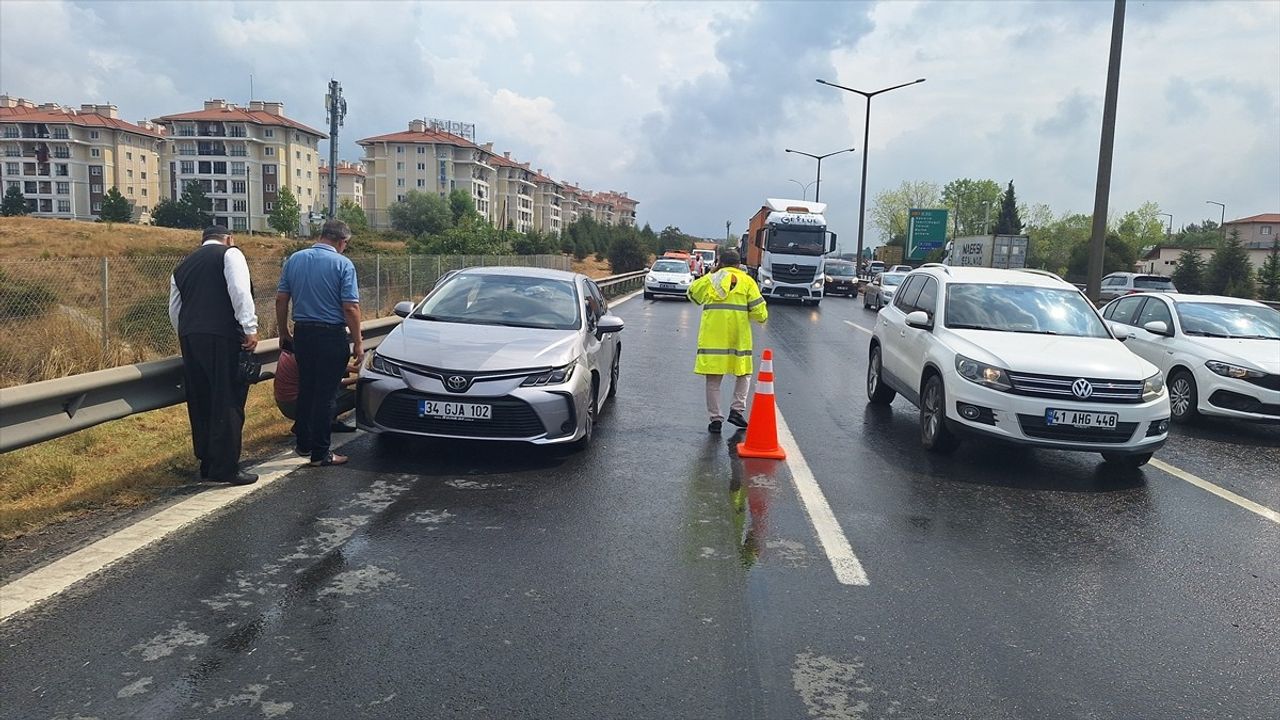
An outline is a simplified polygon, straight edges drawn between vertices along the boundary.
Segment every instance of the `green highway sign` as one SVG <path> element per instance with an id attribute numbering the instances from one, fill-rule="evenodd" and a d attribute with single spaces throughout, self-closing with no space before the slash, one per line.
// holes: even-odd
<path id="1" fill-rule="evenodd" d="M 909 209 L 909 215 L 907 245 L 907 259 L 914 261 L 923 261 L 930 252 L 945 247 L 948 215 L 948 209 Z"/>

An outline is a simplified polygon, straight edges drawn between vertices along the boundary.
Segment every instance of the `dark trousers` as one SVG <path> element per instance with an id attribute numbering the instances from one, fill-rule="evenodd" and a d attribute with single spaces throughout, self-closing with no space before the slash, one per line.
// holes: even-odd
<path id="1" fill-rule="evenodd" d="M 296 410 L 296 439 L 299 450 L 309 451 L 312 461 L 324 460 L 330 452 L 331 438 L 331 424 L 335 411 L 336 394 L 350 358 L 350 352 L 345 326 L 331 326 L 297 322 L 294 329 L 294 347 L 298 370 L 298 394 Z"/>
<path id="2" fill-rule="evenodd" d="M 192 435 L 194 455 L 201 461 L 201 469 L 209 478 L 226 480 L 237 477 L 248 387 L 237 379 L 237 368 L 241 339 L 209 334 L 190 334 L 180 338 L 186 400 Z"/>

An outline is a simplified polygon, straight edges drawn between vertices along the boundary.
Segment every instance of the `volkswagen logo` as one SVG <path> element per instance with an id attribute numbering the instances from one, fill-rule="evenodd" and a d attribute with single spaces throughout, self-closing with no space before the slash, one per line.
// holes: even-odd
<path id="1" fill-rule="evenodd" d="M 469 387 L 470 381 L 467 377 L 459 375 L 454 375 L 446 378 L 445 383 L 448 390 L 455 392 L 463 392 Z"/>
<path id="2" fill-rule="evenodd" d="M 1088 399 L 1093 393 L 1093 386 L 1085 379 L 1081 378 L 1073 382 L 1071 388 L 1074 395 L 1081 399 Z"/>

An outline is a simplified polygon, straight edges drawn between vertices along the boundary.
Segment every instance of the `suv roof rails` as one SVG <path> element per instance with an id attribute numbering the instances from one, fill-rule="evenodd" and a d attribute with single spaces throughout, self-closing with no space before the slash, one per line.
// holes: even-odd
<path id="1" fill-rule="evenodd" d="M 917 269 L 930 268 L 938 268 L 950 276 L 950 271 L 949 266 L 941 263 L 924 263 Z"/>
<path id="2" fill-rule="evenodd" d="M 1034 274 L 1059 280 L 1060 281 L 1064 280 L 1058 275 L 1045 270 L 1033 268 L 1018 268 L 1017 270 L 1022 272 Z"/>

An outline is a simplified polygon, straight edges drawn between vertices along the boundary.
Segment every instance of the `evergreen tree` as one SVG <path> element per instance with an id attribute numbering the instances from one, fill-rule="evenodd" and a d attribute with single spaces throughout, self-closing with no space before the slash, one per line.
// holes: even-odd
<path id="1" fill-rule="evenodd" d="M 1188 248 L 1181 253 L 1171 277 L 1173 283 L 1180 293 L 1197 294 L 1204 293 L 1206 264 L 1199 252 L 1194 249 Z"/>
<path id="2" fill-rule="evenodd" d="M 1241 243 L 1238 230 L 1232 230 L 1229 236 L 1213 255 L 1208 265 L 1206 287 L 1208 293 L 1253 299 L 1254 295 L 1254 273 L 1246 250 Z"/>
<path id="3" fill-rule="evenodd" d="M 1136 254 L 1130 245 L 1129 245 L 1115 233 L 1109 233 L 1105 236 L 1103 266 L 1103 275 L 1115 272 L 1131 272 L 1136 262 Z M 1083 240 L 1073 248 L 1068 264 L 1068 279 L 1087 278 L 1090 250 L 1090 240 Z"/>
<path id="4" fill-rule="evenodd" d="M 183 210 L 187 223 L 181 227 L 196 229 L 202 229 L 212 224 L 212 202 L 207 196 L 198 181 L 192 180 L 185 187 L 179 202 L 184 206 Z"/>
<path id="5" fill-rule="evenodd" d="M 268 225 L 278 232 L 290 236 L 296 234 L 301 219 L 301 207 L 291 190 L 286 186 L 281 186 L 275 202 L 275 206 L 268 217 Z"/>
<path id="6" fill-rule="evenodd" d="M 474 201 L 470 193 L 461 189 L 454 189 L 449 194 L 447 198 L 454 226 L 460 224 L 464 218 L 475 216 L 480 217 L 475 207 Z"/>
<path id="7" fill-rule="evenodd" d="M 99 215 L 100 220 L 106 222 L 130 222 L 132 218 L 132 209 L 128 201 L 120 192 L 116 186 L 112 186 L 106 193 L 103 198 Z"/>
<path id="8" fill-rule="evenodd" d="M 639 234 L 632 228 L 623 228 L 624 232 L 619 234 L 612 244 L 608 254 L 611 270 L 616 274 L 644 269 L 648 264 L 650 254 L 647 247 L 643 243 Z"/>
<path id="9" fill-rule="evenodd" d="M 0 203 L 0 216 L 17 216 L 26 215 L 28 211 L 25 197 L 17 184 L 9 186 L 4 194 L 3 199 Z"/>
<path id="10" fill-rule="evenodd" d="M 1275 239 L 1272 244 L 1269 254 L 1258 271 L 1258 282 L 1261 299 L 1271 301 L 1280 301 L 1280 239 Z"/>
<path id="11" fill-rule="evenodd" d="M 1023 226 L 1019 212 L 1012 179 L 1008 184 L 1007 188 L 1001 199 L 1001 208 L 995 231 L 996 234 L 1016 235 L 1021 234 Z"/>
<path id="12" fill-rule="evenodd" d="M 392 227 L 398 230 L 409 233 L 419 240 L 428 235 L 440 235 L 452 225 L 452 213 L 449 205 L 445 199 L 434 193 L 425 193 L 410 189 L 403 200 L 393 203 L 389 209 Z"/>

